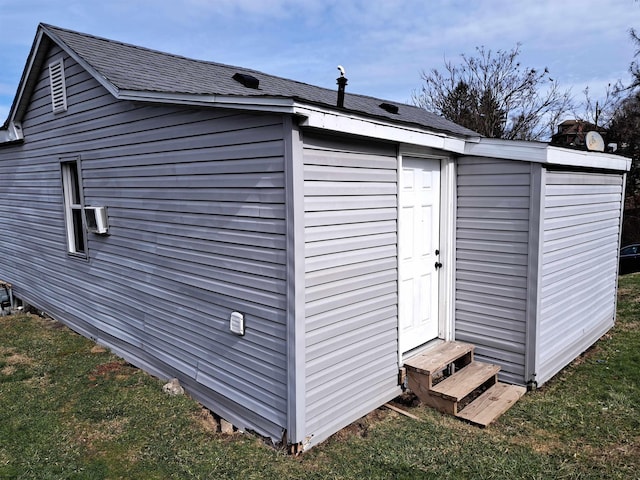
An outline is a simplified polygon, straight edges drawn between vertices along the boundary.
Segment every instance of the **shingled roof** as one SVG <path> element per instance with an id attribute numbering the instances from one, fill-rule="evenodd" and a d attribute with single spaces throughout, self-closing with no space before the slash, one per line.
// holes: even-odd
<path id="1" fill-rule="evenodd" d="M 128 91 L 165 94 L 179 94 L 196 96 L 219 95 L 242 98 L 283 98 L 320 106 L 336 109 L 336 91 L 266 74 L 255 70 L 183 57 L 73 31 L 41 23 L 40 28 L 53 40 L 72 51 L 118 91 Z M 428 130 L 447 133 L 463 137 L 478 137 L 478 134 L 421 108 L 387 101 L 368 96 L 346 93 L 343 109 L 338 110 L 362 114 L 369 117 L 382 118 L 397 123 L 422 127 Z M 233 79 L 234 74 L 250 75 L 259 81 L 258 89 L 248 87 Z M 384 103 L 398 106 L 398 113 L 386 110 L 379 105 Z"/>

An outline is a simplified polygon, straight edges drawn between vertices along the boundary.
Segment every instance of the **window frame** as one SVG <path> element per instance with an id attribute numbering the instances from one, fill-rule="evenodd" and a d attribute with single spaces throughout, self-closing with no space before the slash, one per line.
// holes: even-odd
<path id="1" fill-rule="evenodd" d="M 70 256 L 84 259 L 88 258 L 87 237 L 86 221 L 84 209 L 84 205 L 83 186 L 81 172 L 80 157 L 74 157 L 60 159 L 61 178 L 62 182 L 63 204 L 66 236 L 67 252 Z"/>

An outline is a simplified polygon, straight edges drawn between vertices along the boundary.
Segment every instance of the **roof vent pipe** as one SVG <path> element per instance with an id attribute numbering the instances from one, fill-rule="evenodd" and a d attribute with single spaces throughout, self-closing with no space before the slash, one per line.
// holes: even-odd
<path id="1" fill-rule="evenodd" d="M 345 69 L 340 65 L 337 67 L 340 72 L 341 76 L 337 78 L 338 89 L 337 106 L 340 108 L 344 108 L 344 104 L 345 88 L 347 84 L 347 78 L 343 75 L 345 75 Z"/>

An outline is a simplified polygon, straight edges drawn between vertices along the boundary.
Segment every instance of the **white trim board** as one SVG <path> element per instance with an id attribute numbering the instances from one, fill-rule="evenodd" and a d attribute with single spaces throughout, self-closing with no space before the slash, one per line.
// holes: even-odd
<path id="1" fill-rule="evenodd" d="M 379 119 L 374 119 L 358 115 L 354 113 L 341 113 L 331 109 L 307 105 L 300 103 L 294 103 L 294 113 L 302 117 L 301 126 L 321 129 L 346 134 L 350 134 L 438 149 L 443 151 L 463 154 L 466 148 L 466 142 L 463 138 L 459 138 L 443 133 L 430 132 L 423 128 L 396 124 Z"/>
<path id="2" fill-rule="evenodd" d="M 617 155 L 597 152 L 584 151 L 552 146 L 545 143 L 497 139 L 482 138 L 476 141 L 466 141 L 464 154 L 471 156 L 496 158 L 501 159 L 525 161 L 550 165 L 557 165 L 588 168 L 594 168 L 619 171 L 629 171 L 631 164 L 631 159 Z"/>

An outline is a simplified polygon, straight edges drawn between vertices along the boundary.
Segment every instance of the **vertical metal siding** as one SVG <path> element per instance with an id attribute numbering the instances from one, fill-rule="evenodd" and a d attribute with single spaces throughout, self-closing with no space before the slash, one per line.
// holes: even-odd
<path id="1" fill-rule="evenodd" d="M 456 270 L 455 339 L 476 344 L 476 357 L 501 365 L 501 378 L 514 383 L 524 384 L 526 332 L 527 280 L 531 168 L 528 163 L 476 158 L 462 158 L 458 160 L 457 179 Z"/>
<path id="2" fill-rule="evenodd" d="M 546 172 L 543 226 L 542 266 L 540 292 L 540 307 L 537 340 L 537 383 L 542 384 L 590 346 L 614 324 L 615 312 L 617 261 L 623 182 L 623 174 L 553 171 Z"/>
<path id="3" fill-rule="evenodd" d="M 279 440 L 287 420 L 286 288 L 286 246 L 283 125 L 281 117 L 214 110 L 194 110 L 117 102 L 71 58 L 65 57 L 69 111 L 52 115 L 46 70 L 42 73 L 23 122 L 26 143 L 0 149 L 0 193 L 5 212 L 0 218 L 0 278 L 15 284 L 16 294 L 87 335 L 97 339 L 140 366 L 161 376 L 179 376 L 201 402 L 237 425 Z M 81 155 L 86 204 L 108 206 L 110 236 L 89 235 L 89 261 L 72 260 L 66 253 L 60 177 L 59 155 Z M 229 333 L 229 314 L 235 310 L 245 313 L 247 330 L 242 339 Z M 54 47 L 51 58 L 64 52 Z"/>
<path id="4" fill-rule="evenodd" d="M 306 408 L 306 429 L 311 445 L 320 441 L 398 394 L 397 331 L 397 160 L 395 148 L 371 143 L 325 140 L 307 135 L 305 139 L 304 160 L 305 221 Z"/>

